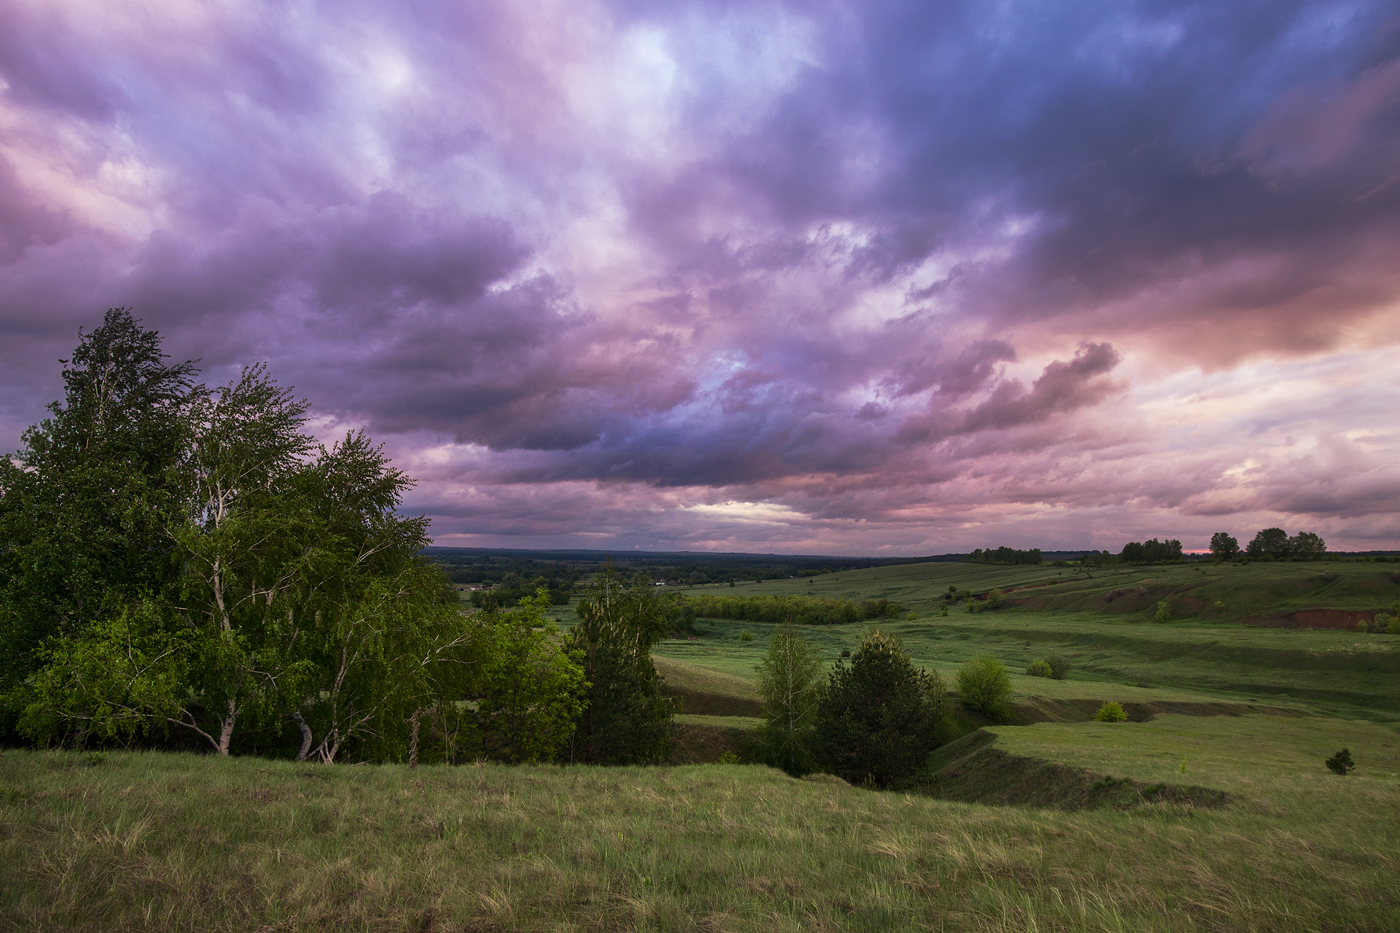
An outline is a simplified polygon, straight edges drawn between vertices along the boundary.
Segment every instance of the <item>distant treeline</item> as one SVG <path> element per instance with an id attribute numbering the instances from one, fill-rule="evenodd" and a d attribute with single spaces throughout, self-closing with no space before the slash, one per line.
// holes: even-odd
<path id="1" fill-rule="evenodd" d="M 1131 542 L 1124 546 L 1121 556 L 1124 562 L 1135 564 L 1182 560 L 1182 543 L 1176 539 L 1160 541 L 1154 538 L 1142 543 Z"/>
<path id="2" fill-rule="evenodd" d="M 906 611 L 904 607 L 883 598 L 857 602 L 843 599 L 827 599 L 803 596 L 735 596 L 706 594 L 680 597 L 678 607 L 688 618 L 693 610 L 694 617 L 780 623 L 790 620 L 797 624 L 842 624 L 896 616 Z"/>
<path id="3" fill-rule="evenodd" d="M 541 587 L 548 589 L 555 604 L 566 602 L 569 595 L 587 591 L 587 580 L 609 565 L 624 584 L 644 578 L 656 582 L 691 586 L 808 577 L 839 571 L 924 562 L 960 560 L 958 554 L 912 558 L 862 558 L 774 555 L 641 552 L 610 552 L 589 550 L 517 550 L 429 547 L 424 554 L 439 565 L 454 584 L 493 588 L 489 594 L 473 594 L 473 603 L 512 606 Z"/>
<path id="4" fill-rule="evenodd" d="M 1042 551 L 1038 548 L 1022 550 L 1003 546 L 995 549 L 975 549 L 965 560 L 972 562 L 1015 565 L 1022 564 L 1039 565 L 1042 561 Z"/>

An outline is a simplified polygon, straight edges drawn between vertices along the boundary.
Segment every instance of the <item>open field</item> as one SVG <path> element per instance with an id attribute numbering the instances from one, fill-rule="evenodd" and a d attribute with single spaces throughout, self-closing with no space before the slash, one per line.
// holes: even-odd
<path id="1" fill-rule="evenodd" d="M 958 564 L 896 566 L 726 588 L 729 593 L 806 593 L 826 597 L 895 599 L 912 613 L 882 626 L 899 633 L 917 661 L 950 676 L 965 659 L 989 651 L 1012 667 L 1016 725 L 994 725 L 963 714 L 964 737 L 933 754 L 927 796 L 877 793 L 820 776 L 800 781 L 764 767 L 709 764 L 654 768 L 311 766 L 264 760 L 116 753 L 92 766 L 84 755 L 9 751 L 0 756 L 0 928 L 23 930 L 906 930 L 1077 931 L 1392 930 L 1400 928 L 1400 636 L 1245 625 L 1305 608 L 1374 612 L 1400 595 L 1388 565 L 1357 564 L 1177 567 L 1128 573 Z M 677 761 L 707 761 L 742 752 L 759 710 L 754 671 L 772 627 L 750 622 L 701 621 L 695 636 L 668 640 L 656 650 L 658 668 L 686 703 L 677 725 Z M 993 612 L 938 611 L 946 587 L 1007 588 L 1013 606 Z M 859 642 L 865 623 L 804 629 L 828 662 Z M 1017 672 L 1054 649 L 1076 665 L 1065 682 L 1028 677 Z M 1109 698 L 1123 703 L 1135 721 L 1110 725 L 1086 721 Z M 1352 750 L 1358 769 L 1346 778 L 1331 774 L 1321 762 L 1344 745 Z M 1181 612 L 1169 622 L 1151 621 L 1158 599 L 1177 599 Z"/>
<path id="2" fill-rule="evenodd" d="M 908 608 L 908 617 L 881 626 L 900 635 L 916 661 L 947 676 L 977 653 L 992 653 L 1008 665 L 1018 697 L 1259 703 L 1382 721 L 1400 721 L 1400 637 L 1345 630 L 1286 628 L 1251 623 L 1286 621 L 1290 612 L 1318 609 L 1370 613 L 1392 606 L 1400 595 L 1395 564 L 1319 561 L 1315 563 L 1195 564 L 1105 570 L 943 563 L 876 568 L 738 587 L 737 592 L 757 594 L 799 593 L 828 598 L 888 598 Z M 656 655 L 749 680 L 773 627 L 759 623 L 715 620 L 699 624 L 700 639 L 665 641 Z M 869 624 L 805 627 L 804 633 L 828 662 L 857 644 Z M 982 593 L 998 587 L 1007 591 L 1008 609 L 970 614 L 958 605 L 942 616 L 943 595 L 950 585 Z M 1033 660 L 1055 649 L 1076 665 L 1068 681 L 1058 682 L 1018 674 Z M 1153 622 L 1156 605 L 1164 599 L 1173 610 L 1170 622 Z"/>
<path id="3" fill-rule="evenodd" d="M 1202 752 L 1200 768 L 1243 794 L 1223 809 L 1163 801 L 1122 809 L 1067 811 L 973 805 L 859 790 L 830 778 L 800 780 L 754 766 L 605 769 L 542 767 L 312 767 L 281 762 L 149 754 L 114 754 L 95 767 L 73 754 L 8 752 L 0 760 L 0 923 L 22 930 L 822 930 L 1393 930 L 1400 915 L 1394 842 L 1400 832 L 1393 773 L 1335 778 L 1305 759 L 1259 762 L 1255 773 L 1224 771 Z M 1251 734 L 1261 750 L 1288 745 Z"/>

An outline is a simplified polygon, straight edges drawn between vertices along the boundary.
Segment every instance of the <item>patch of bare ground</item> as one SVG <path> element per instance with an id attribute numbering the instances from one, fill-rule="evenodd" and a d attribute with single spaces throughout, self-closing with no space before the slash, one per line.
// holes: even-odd
<path id="1" fill-rule="evenodd" d="M 1047 761 L 1008 754 L 994 747 L 998 737 L 980 729 L 938 750 L 934 755 L 934 774 L 922 792 L 939 799 L 972 803 L 1072 810 L 1101 809 L 1130 809 L 1146 806 L 1168 806 L 1186 812 L 1197 808 L 1222 808 L 1237 799 L 1229 792 L 1193 785 L 1149 784 Z"/>
<path id="2" fill-rule="evenodd" d="M 1238 619 L 1239 623 L 1258 627 L 1323 629 L 1332 630 L 1354 630 L 1360 622 L 1364 622 L 1369 626 L 1375 622 L 1375 611 L 1324 609 L 1303 609 L 1283 614 L 1259 615 Z"/>
<path id="3" fill-rule="evenodd" d="M 748 757 L 751 736 L 741 729 L 706 725 L 677 723 L 673 727 L 673 744 L 671 763 L 679 765 L 690 764 L 705 764 L 719 762 L 727 753 L 739 758 Z"/>

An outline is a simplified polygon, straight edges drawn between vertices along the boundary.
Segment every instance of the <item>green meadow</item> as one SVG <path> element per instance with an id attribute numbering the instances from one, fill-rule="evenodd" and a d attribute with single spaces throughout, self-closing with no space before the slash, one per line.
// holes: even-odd
<path id="1" fill-rule="evenodd" d="M 963 661 L 987 652 L 1010 668 L 1015 697 L 1009 725 L 959 713 L 963 736 L 930 756 L 928 782 L 919 794 L 873 792 L 824 775 L 798 779 L 742 760 L 760 711 L 754 671 L 772 626 L 708 619 L 656 649 L 656 664 L 685 705 L 677 721 L 677 765 L 651 768 L 326 766 L 168 754 L 5 751 L 0 757 L 0 928 L 20 930 L 549 930 L 1388 931 L 1400 928 L 1400 635 L 1286 627 L 1317 610 L 1368 617 L 1400 600 L 1397 564 L 1332 561 L 1315 563 L 1185 564 L 1151 568 L 1006 567 L 952 563 L 893 566 L 723 588 L 726 594 L 893 600 L 905 609 L 880 627 L 898 633 L 917 662 L 950 678 Z M 826 661 L 857 645 L 869 623 L 804 630 Z M 972 613 L 943 599 L 950 586 L 980 594 L 1005 590 L 1004 608 Z M 1054 650 L 1074 664 L 1065 681 L 1023 676 L 1026 665 Z M 1353 774 L 1336 776 L 1322 762 L 1345 745 L 1357 763 Z M 1098 705 L 1116 699 L 1131 721 L 1092 722 Z"/>

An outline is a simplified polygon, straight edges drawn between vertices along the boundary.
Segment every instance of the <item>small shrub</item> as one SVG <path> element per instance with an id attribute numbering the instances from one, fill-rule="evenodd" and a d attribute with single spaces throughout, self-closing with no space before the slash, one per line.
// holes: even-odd
<path id="1" fill-rule="evenodd" d="M 726 751 L 717 759 L 717 763 L 721 765 L 737 765 L 741 763 L 737 754 L 732 751 Z"/>
<path id="2" fill-rule="evenodd" d="M 1386 629 L 1388 634 L 1396 635 L 1400 635 L 1400 613 L 1389 618 Z"/>
<path id="3" fill-rule="evenodd" d="M 745 642 L 749 642 L 753 641 L 753 635 L 749 631 L 745 630 L 739 634 L 739 640 Z"/>
<path id="4" fill-rule="evenodd" d="M 1325 764 L 1330 770 L 1339 775 L 1345 776 L 1355 768 L 1354 761 L 1348 748 L 1344 747 L 1340 751 L 1330 758 L 1326 759 Z"/>
<path id="5" fill-rule="evenodd" d="M 996 609 L 1001 608 L 1004 604 L 1004 592 L 1000 589 L 992 589 L 984 605 L 984 609 Z"/>
<path id="6" fill-rule="evenodd" d="M 1049 664 L 1044 660 L 1034 660 L 1028 667 L 1025 672 L 1027 676 L 1048 677 L 1052 677 L 1052 670 Z"/>
<path id="7" fill-rule="evenodd" d="M 1170 620 L 1172 616 L 1168 601 L 1164 600 L 1158 602 L 1156 611 L 1153 618 L 1154 622 L 1165 622 Z"/>
<path id="8" fill-rule="evenodd" d="M 1045 661 L 1050 668 L 1050 678 L 1057 680 L 1064 680 L 1072 668 L 1072 664 L 1068 658 L 1057 652 L 1052 652 L 1045 657 Z"/>
<path id="9" fill-rule="evenodd" d="M 979 655 L 960 667 L 956 675 L 956 688 L 958 698 L 964 706 L 993 718 L 1004 718 L 1010 711 L 1011 686 L 1004 664 L 990 655 Z"/>
<path id="10" fill-rule="evenodd" d="M 1363 619 L 1357 622 L 1355 627 L 1358 632 L 1365 633 L 1369 631 L 1369 623 Z"/>
<path id="11" fill-rule="evenodd" d="M 1115 723 L 1127 721 L 1128 718 L 1126 713 L 1117 701 L 1108 701 L 1102 705 L 1096 713 L 1095 720 L 1099 722 Z"/>
<path id="12" fill-rule="evenodd" d="M 840 657 L 845 658 L 851 657 L 851 652 L 849 648 L 843 648 L 840 653 Z"/>
<path id="13" fill-rule="evenodd" d="M 86 756 L 85 760 L 87 765 L 91 767 L 95 767 L 104 763 L 107 759 L 107 753 L 100 751 L 93 751 Z"/>
<path id="14" fill-rule="evenodd" d="M 944 603 L 941 607 L 940 612 L 940 616 L 945 617 L 949 616 L 949 607 L 947 603 Z"/>

